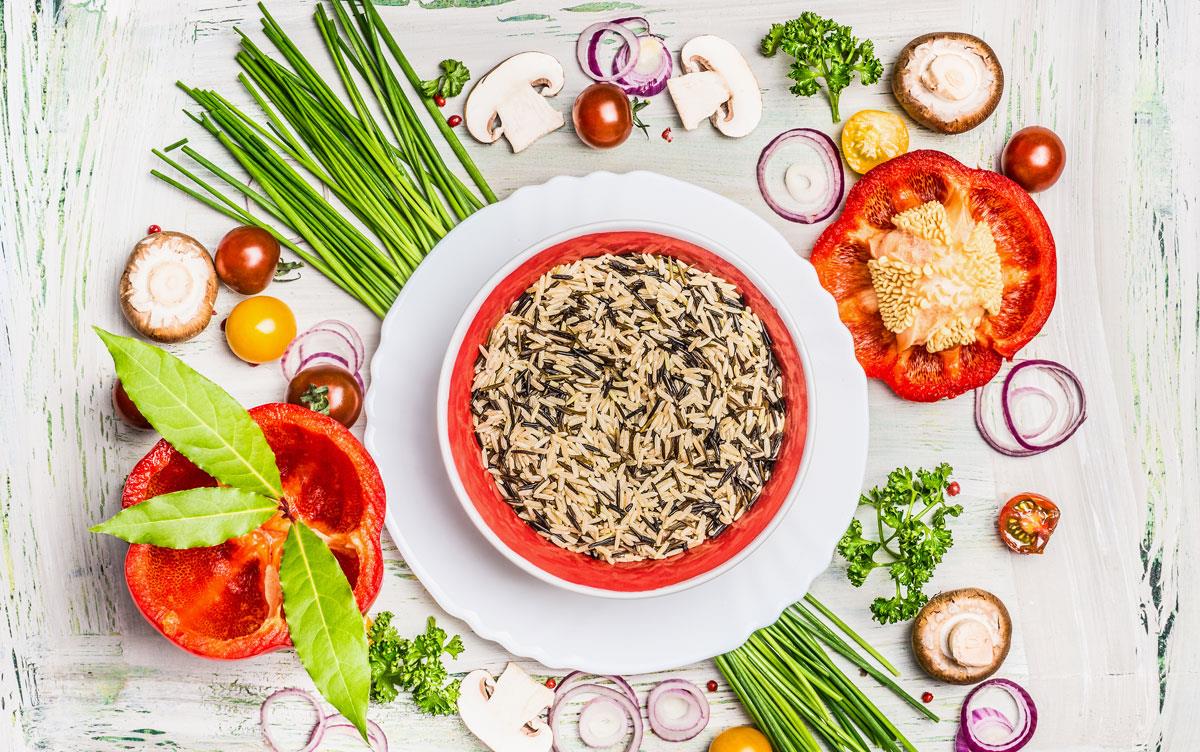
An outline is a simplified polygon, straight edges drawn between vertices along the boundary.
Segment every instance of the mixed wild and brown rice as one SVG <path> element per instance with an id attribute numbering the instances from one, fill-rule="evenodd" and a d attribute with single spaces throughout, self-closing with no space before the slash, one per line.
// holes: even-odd
<path id="1" fill-rule="evenodd" d="M 476 362 L 471 407 L 484 464 L 517 514 L 556 545 L 612 562 L 666 558 L 720 534 L 754 503 L 770 475 L 781 444 L 785 417 L 782 377 L 763 324 L 730 282 L 668 256 L 644 254 L 594 257 L 555 267 L 519 296 L 493 329 Z"/>

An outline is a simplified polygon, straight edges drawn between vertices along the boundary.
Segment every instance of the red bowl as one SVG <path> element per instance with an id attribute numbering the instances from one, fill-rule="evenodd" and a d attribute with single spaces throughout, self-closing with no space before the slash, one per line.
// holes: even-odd
<path id="1" fill-rule="evenodd" d="M 486 286 L 464 316 L 448 351 L 439 391 L 440 440 L 451 478 L 466 511 L 478 528 L 507 558 L 542 580 L 574 591 L 617 597 L 657 595 L 702 583 L 733 566 L 765 539 L 793 496 L 802 464 L 808 427 L 808 391 L 801 355 L 790 327 L 758 285 L 733 261 L 728 250 L 720 253 L 673 236 L 641 230 L 602 232 L 575 236 L 518 259 Z M 557 546 L 540 535 L 514 512 L 484 466 L 470 406 L 475 363 L 481 345 L 516 298 L 552 267 L 593 256 L 646 252 L 671 256 L 732 282 L 768 330 L 780 368 L 787 406 L 783 441 L 770 478 L 751 508 L 719 535 L 688 551 L 664 559 L 610 563 Z"/>

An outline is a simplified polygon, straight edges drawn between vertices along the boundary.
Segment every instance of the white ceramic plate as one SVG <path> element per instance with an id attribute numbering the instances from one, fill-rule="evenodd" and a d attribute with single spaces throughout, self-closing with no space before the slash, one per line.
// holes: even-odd
<path id="1" fill-rule="evenodd" d="M 833 547 L 854 512 L 865 465 L 868 426 L 865 376 L 855 360 L 850 335 L 838 319 L 833 299 L 820 287 L 814 271 L 771 226 L 748 210 L 707 190 L 651 172 L 597 173 L 581 178 L 563 177 L 515 191 L 508 199 L 478 212 L 455 228 L 418 268 L 384 321 L 380 345 L 372 360 L 372 385 L 366 399 L 366 445 L 378 464 L 388 490 L 387 528 L 410 567 L 443 609 L 467 622 L 477 634 L 549 667 L 603 673 L 643 673 L 679 667 L 730 650 L 806 592 L 813 579 L 828 566 Z M 614 599 L 567 591 L 537 579 L 513 564 L 482 537 L 456 499 L 438 450 L 436 393 L 442 360 L 459 318 L 485 283 L 513 258 L 548 238 L 593 224 L 615 229 L 625 222 L 632 228 L 682 232 L 733 248 L 777 292 L 800 337 L 812 392 L 806 465 L 797 497 L 780 518 L 772 535 L 738 565 L 696 587 L 649 599 Z"/>

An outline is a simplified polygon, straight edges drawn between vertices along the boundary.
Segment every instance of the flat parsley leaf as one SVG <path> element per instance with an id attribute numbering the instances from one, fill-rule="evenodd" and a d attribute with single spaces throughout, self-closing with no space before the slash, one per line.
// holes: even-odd
<path id="1" fill-rule="evenodd" d="M 425 632 L 411 639 L 403 638 L 391 624 L 393 612 L 383 611 L 375 617 L 368 632 L 371 679 L 371 701 L 383 703 L 390 702 L 396 698 L 401 689 L 410 691 L 418 709 L 432 715 L 448 715 L 456 713 L 461 681 L 457 679 L 449 680 L 448 672 L 441 658 L 444 654 L 456 659 L 464 649 L 461 639 L 458 635 L 448 639 L 445 630 L 437 626 L 435 618 L 429 616 Z"/>
<path id="2" fill-rule="evenodd" d="M 893 470 L 883 488 L 875 488 L 860 497 L 860 505 L 875 508 L 879 541 L 866 538 L 861 520 L 853 520 L 838 543 L 837 551 L 847 562 L 847 577 L 854 586 L 860 587 L 875 568 L 886 568 L 895 585 L 895 595 L 889 598 L 879 597 L 870 605 L 875 621 L 887 624 L 913 619 L 928 599 L 923 589 L 953 543 L 952 533 L 947 527 L 947 518 L 960 516 L 962 505 L 948 503 L 945 494 L 952 468 L 944 462 L 932 470 L 918 469 L 915 474 L 906 467 Z"/>
<path id="3" fill-rule="evenodd" d="M 812 12 L 803 12 L 799 18 L 772 26 L 759 45 L 765 56 L 772 56 L 781 49 L 794 59 L 788 74 L 794 82 L 790 90 L 797 96 L 813 96 L 820 90 L 822 79 L 828 91 L 834 122 L 840 122 L 839 105 L 840 92 L 850 84 L 857 73 L 864 86 L 875 83 L 882 76 L 883 66 L 875 55 L 873 41 L 854 38 L 851 28 Z"/>
<path id="4" fill-rule="evenodd" d="M 434 79 L 422 81 L 421 87 L 424 96 L 431 98 L 439 94 L 447 98 L 457 96 L 470 79 L 469 69 L 460 61 L 453 59 L 445 59 L 440 62 L 440 67 L 443 73 Z"/>

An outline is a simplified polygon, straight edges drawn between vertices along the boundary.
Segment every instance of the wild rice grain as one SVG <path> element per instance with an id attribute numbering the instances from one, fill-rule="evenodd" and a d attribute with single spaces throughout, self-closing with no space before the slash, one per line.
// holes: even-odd
<path id="1" fill-rule="evenodd" d="M 646 253 L 588 258 L 553 268 L 518 298 L 493 329 L 475 364 L 472 409 L 484 464 L 518 515 L 554 544 L 610 562 L 668 558 L 694 547 L 726 530 L 753 505 L 770 476 L 782 440 L 786 411 L 780 371 L 764 326 L 731 283 L 673 258 Z"/>

